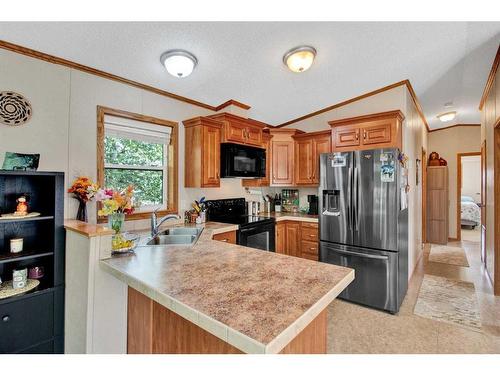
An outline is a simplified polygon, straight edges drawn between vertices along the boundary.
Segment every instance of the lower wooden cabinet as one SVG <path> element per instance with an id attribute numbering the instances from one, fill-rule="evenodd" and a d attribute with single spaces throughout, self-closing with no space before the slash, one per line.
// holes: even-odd
<path id="1" fill-rule="evenodd" d="M 303 258 L 313 260 L 318 260 L 318 223 L 312 223 L 288 220 L 276 223 L 276 252 L 279 253 Z"/>
<path id="2" fill-rule="evenodd" d="M 236 244 L 236 231 L 229 231 L 231 232 L 227 232 L 213 235 L 213 240 L 230 243 L 232 244 Z"/>

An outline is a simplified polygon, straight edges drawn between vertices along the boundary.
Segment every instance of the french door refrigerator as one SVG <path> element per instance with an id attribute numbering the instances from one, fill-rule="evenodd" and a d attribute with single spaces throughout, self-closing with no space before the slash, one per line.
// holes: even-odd
<path id="1" fill-rule="evenodd" d="M 408 278 L 408 218 L 406 182 L 398 157 L 399 149 L 376 149 L 359 151 L 320 154 L 319 218 L 320 236 L 320 261 L 352 268 L 355 270 L 355 279 L 340 295 L 342 299 L 395 313 L 397 313 L 406 293 Z"/>

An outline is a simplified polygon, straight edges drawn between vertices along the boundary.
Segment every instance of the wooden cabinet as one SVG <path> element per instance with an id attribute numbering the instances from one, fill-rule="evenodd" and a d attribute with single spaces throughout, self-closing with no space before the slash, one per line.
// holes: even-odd
<path id="1" fill-rule="evenodd" d="M 221 132 L 222 124 L 215 120 L 204 117 L 198 117 L 183 122 L 185 127 L 185 187 L 220 187 L 220 154 Z"/>
<path id="2" fill-rule="evenodd" d="M 213 235 L 213 240 L 230 243 L 232 244 L 236 244 L 236 231 L 231 231 L 229 232 L 221 233 Z"/>
<path id="3" fill-rule="evenodd" d="M 263 130 L 266 126 L 266 125 L 257 121 L 245 118 L 228 113 L 220 113 L 207 117 L 219 121 L 222 123 L 222 142 L 227 142 L 243 144 L 261 147 L 263 140 Z"/>
<path id="4" fill-rule="evenodd" d="M 271 177 L 270 186 L 294 186 L 294 156 L 295 142 L 292 136 L 305 133 L 297 129 L 276 128 L 268 130 L 273 137 L 271 144 Z"/>
<path id="5" fill-rule="evenodd" d="M 311 260 L 318 260 L 318 249 L 319 245 L 318 238 L 318 225 L 319 224 L 289 220 L 276 223 L 276 252 L 279 253 Z"/>
<path id="6" fill-rule="evenodd" d="M 433 167 L 429 166 L 427 169 L 427 207 L 426 211 L 427 215 L 427 241 L 431 243 L 442 244 L 447 244 L 448 240 L 448 233 L 449 223 L 448 225 L 449 209 L 448 182 L 448 166 L 439 166 Z"/>
<path id="7" fill-rule="evenodd" d="M 286 225 L 286 254 L 289 255 L 299 257 L 301 256 L 301 239 L 300 222 L 289 221 Z"/>
<path id="8" fill-rule="evenodd" d="M 262 146 L 266 151 L 266 175 L 264 178 L 254 179 L 242 179 L 242 186 L 248 187 L 252 187 L 269 186 L 270 184 L 272 153 L 271 147 L 271 143 L 272 135 L 269 134 L 269 132 L 263 132 L 262 136 L 263 140 Z"/>
<path id="9" fill-rule="evenodd" d="M 322 153 L 327 153 L 331 151 L 331 131 L 320 131 L 322 132 L 307 133 L 294 136 L 295 144 L 295 156 L 294 160 L 295 176 L 295 185 L 315 185 L 319 184 L 319 155 Z"/>
<path id="10" fill-rule="evenodd" d="M 402 148 L 402 122 L 405 118 L 400 110 L 392 111 L 350 118 L 331 121 L 329 123 L 332 128 L 332 151 L 345 151 L 360 150 L 378 148 Z"/>
<path id="11" fill-rule="evenodd" d="M 286 252 L 286 222 L 278 222 L 277 224 L 276 222 L 275 235 L 275 252 L 278 253 L 285 254 Z"/>

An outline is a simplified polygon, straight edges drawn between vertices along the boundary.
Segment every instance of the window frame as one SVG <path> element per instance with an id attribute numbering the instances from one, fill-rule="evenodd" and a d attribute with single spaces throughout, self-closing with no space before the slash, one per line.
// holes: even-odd
<path id="1" fill-rule="evenodd" d="M 111 108 L 102 106 L 97 106 L 97 182 L 102 188 L 104 185 L 105 165 L 104 158 L 105 154 L 104 150 L 105 130 L 104 120 L 106 115 L 124 118 L 160 126 L 166 126 L 171 128 L 170 141 L 170 145 L 165 145 L 164 150 L 166 157 L 167 164 L 164 168 L 165 172 L 164 177 L 168 183 L 163 187 L 167 190 L 163 197 L 167 199 L 167 207 L 158 211 L 159 215 L 172 214 L 178 214 L 178 123 L 173 121 L 161 119 L 149 116 Z M 136 220 L 147 219 L 153 211 L 150 209 L 143 211 L 137 211 L 130 215 L 126 215 L 125 220 Z M 107 217 L 99 217 L 96 209 L 97 223 L 107 222 Z"/>

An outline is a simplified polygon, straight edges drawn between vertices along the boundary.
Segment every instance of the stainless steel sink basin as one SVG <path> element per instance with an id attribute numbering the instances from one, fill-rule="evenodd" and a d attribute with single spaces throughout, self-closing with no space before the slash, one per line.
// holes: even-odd
<path id="1" fill-rule="evenodd" d="M 165 235 L 161 234 L 147 242 L 147 245 L 169 245 L 167 244 L 176 245 L 188 245 L 193 243 L 196 239 L 197 235 Z"/>
<path id="2" fill-rule="evenodd" d="M 159 234 L 172 235 L 192 235 L 197 236 L 201 231 L 201 229 L 195 228 L 175 227 L 177 228 L 171 228 Z"/>
<path id="3" fill-rule="evenodd" d="M 176 227 L 174 228 L 170 228 L 162 232 L 155 237 L 150 240 L 145 244 L 149 246 L 153 245 L 189 245 L 194 244 L 201 233 L 203 228 L 196 228 Z"/>

